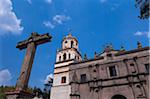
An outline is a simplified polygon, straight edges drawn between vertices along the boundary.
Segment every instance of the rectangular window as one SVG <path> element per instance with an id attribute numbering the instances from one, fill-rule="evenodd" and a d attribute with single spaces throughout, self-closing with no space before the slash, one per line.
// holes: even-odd
<path id="1" fill-rule="evenodd" d="M 82 74 L 81 77 L 81 82 L 86 82 L 86 74 Z"/>
<path id="2" fill-rule="evenodd" d="M 61 79 L 61 83 L 66 83 L 66 77 L 64 75 Z"/>
<path id="3" fill-rule="evenodd" d="M 109 66 L 109 71 L 110 77 L 118 76 L 117 75 L 116 67 L 115 66 L 111 66 L 110 68 Z"/>
<path id="4" fill-rule="evenodd" d="M 150 68 L 150 64 L 145 64 L 146 73 L 149 73 L 149 68 L 150 70 L 149 66 Z"/>
<path id="5" fill-rule="evenodd" d="M 136 73 L 135 67 L 134 63 L 131 63 L 130 66 L 131 67 L 131 71 L 132 73 Z"/>

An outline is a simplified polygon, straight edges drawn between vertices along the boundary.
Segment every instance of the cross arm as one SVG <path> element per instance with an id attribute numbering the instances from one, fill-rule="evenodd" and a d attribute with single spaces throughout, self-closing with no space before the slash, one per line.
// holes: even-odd
<path id="1" fill-rule="evenodd" d="M 27 48 L 27 45 L 32 42 L 36 43 L 35 44 L 35 45 L 39 45 L 44 43 L 49 42 L 51 41 L 52 35 L 51 37 L 48 33 L 40 35 L 36 33 L 36 36 L 35 33 L 31 33 L 33 34 L 26 40 L 19 42 L 18 43 L 16 47 L 17 48 L 19 48 L 21 50 Z"/>

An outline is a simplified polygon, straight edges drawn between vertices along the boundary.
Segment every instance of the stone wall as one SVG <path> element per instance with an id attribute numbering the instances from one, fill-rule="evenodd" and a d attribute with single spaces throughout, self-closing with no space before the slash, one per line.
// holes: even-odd
<path id="1" fill-rule="evenodd" d="M 86 60 L 85 62 L 81 62 L 75 63 L 70 66 L 70 75 L 71 93 L 71 99 L 111 99 L 114 95 L 123 96 L 127 98 L 125 99 L 148 99 L 148 88 L 149 83 L 148 81 L 149 73 L 147 73 L 147 71 L 145 67 L 146 64 L 149 64 L 149 50 L 147 49 L 148 50 L 144 50 L 125 54 L 121 55 L 122 54 L 118 55 L 114 54 L 114 57 L 108 60 L 100 59 Z M 110 66 L 115 66 L 116 74 L 118 76 L 111 76 L 109 69 Z M 81 75 L 86 74 L 86 80 L 82 81 L 81 76 Z"/>

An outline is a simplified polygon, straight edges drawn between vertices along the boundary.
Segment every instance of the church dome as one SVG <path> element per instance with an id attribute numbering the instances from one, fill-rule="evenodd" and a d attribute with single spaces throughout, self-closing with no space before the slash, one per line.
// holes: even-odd
<path id="1" fill-rule="evenodd" d="M 67 39 L 72 39 L 76 40 L 77 43 L 79 41 L 73 36 L 72 35 L 70 32 L 68 35 L 63 38 L 62 42 Z"/>
<path id="2" fill-rule="evenodd" d="M 72 36 L 73 35 L 69 33 L 66 37 L 63 38 L 62 43 L 62 49 L 71 48 L 79 49 L 78 48 L 78 42 L 76 38 Z"/>

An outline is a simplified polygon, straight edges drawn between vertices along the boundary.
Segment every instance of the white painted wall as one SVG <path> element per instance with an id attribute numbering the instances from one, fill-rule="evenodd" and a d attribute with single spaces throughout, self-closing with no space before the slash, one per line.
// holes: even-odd
<path id="1" fill-rule="evenodd" d="M 81 56 L 79 55 L 77 51 L 72 49 L 67 49 L 69 50 L 64 50 L 60 52 L 57 52 L 56 58 L 56 62 L 59 62 L 64 61 L 63 58 L 64 53 L 66 53 L 66 60 L 75 59 L 75 55 L 77 57 L 79 57 L 79 59 L 77 58 L 76 60 L 82 60 Z M 59 60 L 59 57 L 61 57 L 61 60 Z M 70 57 L 69 59 L 69 55 L 70 53 Z"/>
<path id="2" fill-rule="evenodd" d="M 55 87 L 57 86 L 53 87 L 52 86 L 51 93 L 51 98 L 49 99 L 70 99 L 71 87 L 72 86 L 67 85 L 65 86 L 61 86 Z"/>
<path id="3" fill-rule="evenodd" d="M 62 45 L 62 50 L 58 51 L 57 50 L 56 61 L 54 72 L 54 74 L 53 85 L 51 91 L 51 98 L 49 99 L 70 99 L 71 87 L 69 84 L 69 66 L 67 66 L 75 61 L 70 59 L 81 60 L 82 60 L 82 59 L 79 53 L 78 52 L 78 41 L 73 37 L 71 36 L 73 35 L 69 35 L 63 40 Z M 61 83 L 62 76 L 63 77 L 65 76 L 66 78 L 66 83 Z M 65 52 L 66 54 L 66 60 L 63 60 L 63 56 Z M 71 48 L 71 41 L 73 41 L 73 45 Z M 70 53 L 70 57 L 69 59 L 69 55 Z M 69 60 L 66 62 L 64 61 Z M 61 58 L 61 59 L 59 58 L 60 56 Z M 59 62 L 61 63 L 58 63 Z"/>
<path id="4" fill-rule="evenodd" d="M 59 67 L 69 65 L 69 64 L 75 62 L 73 60 L 71 61 L 65 62 L 57 64 L 56 63 L 54 67 Z"/>
<path id="5" fill-rule="evenodd" d="M 56 74 L 54 75 L 53 86 L 67 85 L 69 84 L 69 72 L 66 72 L 62 73 Z M 61 79 L 64 75 L 66 78 L 66 83 L 61 83 Z M 63 90 L 63 89 L 62 88 L 62 90 Z"/>

